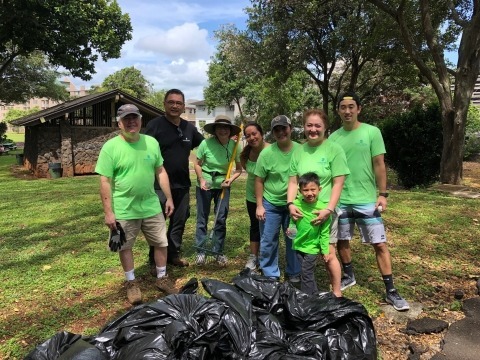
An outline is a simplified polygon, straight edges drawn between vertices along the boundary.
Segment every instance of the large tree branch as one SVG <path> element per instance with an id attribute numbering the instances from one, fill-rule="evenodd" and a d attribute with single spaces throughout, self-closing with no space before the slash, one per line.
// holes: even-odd
<path id="1" fill-rule="evenodd" d="M 444 58 L 444 51 L 443 47 L 439 44 L 437 35 L 437 29 L 434 28 L 432 24 L 430 4 L 429 5 L 429 0 L 420 0 L 420 14 L 421 12 L 422 25 L 428 47 L 433 60 L 435 64 L 439 80 L 443 86 L 445 92 L 450 92 L 450 83 L 448 75 L 447 69 Z"/>
<path id="2" fill-rule="evenodd" d="M 455 7 L 455 5 L 453 1 L 448 1 L 448 6 L 452 14 L 452 18 L 456 24 L 463 28 L 467 26 L 468 25 L 468 21 L 462 20 Z"/>
<path id="3" fill-rule="evenodd" d="M 425 62 L 416 48 L 414 42 L 414 37 L 408 26 L 404 16 L 405 14 L 399 10 L 403 10 L 405 5 L 405 1 L 402 1 L 397 11 L 386 5 L 380 0 L 367 0 L 371 3 L 392 17 L 397 22 L 404 46 L 407 52 L 410 56 L 422 75 L 426 77 L 434 89 L 437 95 L 439 96 L 444 94 L 444 89 L 437 78 L 436 78 L 434 73 Z"/>

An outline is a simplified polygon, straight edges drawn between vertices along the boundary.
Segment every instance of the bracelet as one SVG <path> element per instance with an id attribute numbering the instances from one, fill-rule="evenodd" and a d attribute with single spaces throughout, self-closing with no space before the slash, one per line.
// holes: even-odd
<path id="1" fill-rule="evenodd" d="M 290 205 L 293 205 L 295 203 L 291 202 L 287 202 L 286 206 L 287 208 L 288 209 Z"/>
<path id="2" fill-rule="evenodd" d="M 329 208 L 326 208 L 326 210 L 328 210 L 332 215 L 334 212 L 335 211 Z"/>

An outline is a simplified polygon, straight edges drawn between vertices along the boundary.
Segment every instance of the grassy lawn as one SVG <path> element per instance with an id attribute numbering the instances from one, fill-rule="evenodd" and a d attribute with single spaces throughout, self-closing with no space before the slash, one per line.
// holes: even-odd
<path id="1" fill-rule="evenodd" d="M 98 192 L 98 177 L 92 176 L 46 180 L 25 180 L 12 177 L 11 168 L 15 162 L 15 155 L 0 156 L 0 180 L 3 195 L 0 204 L 0 246 L 2 250 L 0 261 L 0 301 L 2 308 L 0 315 L 0 359 L 21 359 L 38 344 L 62 330 L 85 335 L 95 334 L 110 320 L 130 309 L 123 287 L 123 275 L 117 255 L 107 250 L 107 230 L 103 223 L 103 214 Z M 458 284 L 469 281 L 469 275 L 479 274 L 480 248 L 478 244 L 480 233 L 478 200 L 462 199 L 441 193 L 421 190 L 409 191 L 391 191 L 388 211 L 384 214 L 394 266 L 397 288 L 410 301 L 426 302 L 428 295 L 435 294 L 448 283 Z M 243 266 L 248 256 L 248 218 L 244 203 L 244 177 L 233 184 L 225 254 L 232 260 L 225 269 L 212 265 L 200 268 L 192 266 L 185 269 L 169 268 L 169 273 L 181 284 L 194 276 L 198 278 L 209 277 L 228 282 Z M 377 270 L 373 250 L 354 241 L 353 246 L 357 285 L 345 291 L 344 295 L 364 304 L 372 317 L 380 317 L 384 291 L 383 282 Z M 140 278 L 144 301 L 149 302 L 162 296 L 154 287 L 145 264 L 147 247 L 142 237 L 135 246 L 136 274 Z M 432 316 L 448 309 L 458 309 L 458 305 L 451 294 L 425 308 Z M 192 215 L 187 225 L 184 241 L 184 249 L 191 249 L 194 235 L 195 215 L 194 201 L 192 196 Z M 318 266 L 317 279 L 321 288 L 327 289 L 328 281 L 323 266 Z"/>
<path id="2" fill-rule="evenodd" d="M 16 143 L 19 142 L 24 142 L 25 136 L 25 134 L 24 133 L 8 132 L 6 134 L 7 138 L 12 140 L 12 141 Z"/>

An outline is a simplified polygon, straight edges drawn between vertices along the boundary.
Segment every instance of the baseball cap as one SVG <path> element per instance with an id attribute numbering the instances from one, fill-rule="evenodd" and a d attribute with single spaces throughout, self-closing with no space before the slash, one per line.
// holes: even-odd
<path id="1" fill-rule="evenodd" d="M 353 100 L 356 102 L 357 106 L 361 106 L 360 98 L 358 96 L 355 92 L 351 91 L 348 91 L 346 92 L 340 96 L 338 101 L 337 108 L 341 107 L 340 106 L 340 102 L 344 101 L 345 100 Z"/>
<path id="2" fill-rule="evenodd" d="M 117 122 L 120 118 L 121 119 L 130 114 L 135 114 L 139 116 L 142 116 L 139 109 L 134 105 L 132 104 L 125 104 L 121 106 L 120 106 L 117 111 Z"/>
<path id="3" fill-rule="evenodd" d="M 271 125 L 271 130 L 272 130 L 277 126 L 290 126 L 291 128 L 291 120 L 285 115 L 278 115 L 272 120 Z"/>

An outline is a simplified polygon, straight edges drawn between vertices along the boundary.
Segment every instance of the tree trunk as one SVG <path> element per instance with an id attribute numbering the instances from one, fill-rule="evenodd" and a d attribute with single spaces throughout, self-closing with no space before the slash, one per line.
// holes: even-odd
<path id="1" fill-rule="evenodd" d="M 440 179 L 441 183 L 460 185 L 462 180 L 463 172 L 463 156 L 465 123 L 466 119 L 461 119 L 462 115 L 462 111 L 454 111 L 452 108 L 444 109 L 442 103 L 443 142 L 443 145 L 440 168 Z"/>

